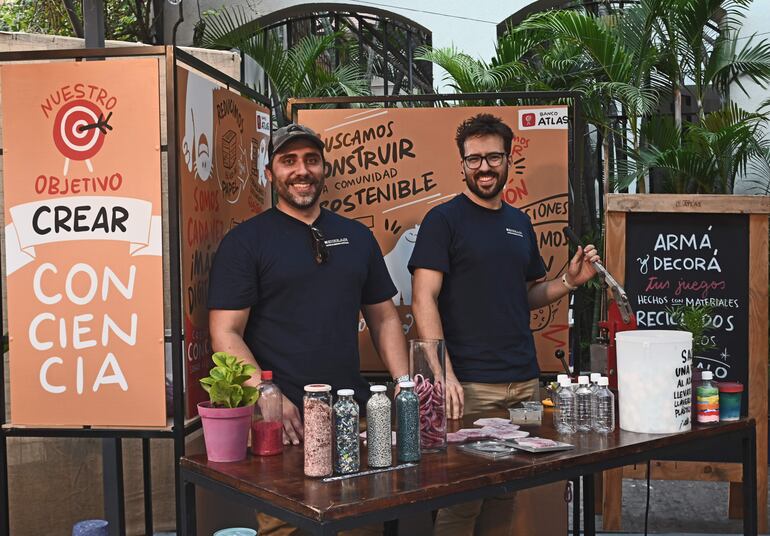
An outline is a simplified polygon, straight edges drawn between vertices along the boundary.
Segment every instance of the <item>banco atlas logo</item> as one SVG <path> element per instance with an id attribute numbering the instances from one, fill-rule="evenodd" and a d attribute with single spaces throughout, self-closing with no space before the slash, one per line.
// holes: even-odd
<path id="1" fill-rule="evenodd" d="M 540 108 L 519 110 L 519 130 L 536 129 L 568 129 L 568 116 L 566 107 L 554 107 L 552 108 Z"/>
<path id="2" fill-rule="evenodd" d="M 523 113 L 521 118 L 522 126 L 525 127 L 534 127 L 536 122 L 536 117 L 534 113 Z"/>

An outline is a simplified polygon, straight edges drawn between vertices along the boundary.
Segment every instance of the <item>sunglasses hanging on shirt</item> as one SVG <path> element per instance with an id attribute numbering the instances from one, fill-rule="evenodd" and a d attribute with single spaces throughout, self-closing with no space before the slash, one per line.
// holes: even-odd
<path id="1" fill-rule="evenodd" d="M 328 250 L 325 243 L 323 233 L 316 226 L 310 226 L 310 230 L 313 244 L 313 251 L 315 260 L 318 265 L 324 264 L 328 259 Z"/>

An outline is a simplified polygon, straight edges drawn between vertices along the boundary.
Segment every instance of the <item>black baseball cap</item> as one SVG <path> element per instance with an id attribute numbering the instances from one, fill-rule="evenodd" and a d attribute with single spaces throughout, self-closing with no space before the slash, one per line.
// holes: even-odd
<path id="1" fill-rule="evenodd" d="M 306 139 L 315 145 L 323 154 L 324 148 L 324 144 L 318 135 L 311 129 L 305 126 L 296 123 L 292 123 L 276 130 L 272 135 L 270 146 L 270 160 L 272 160 L 276 152 L 287 143 L 296 139 Z"/>

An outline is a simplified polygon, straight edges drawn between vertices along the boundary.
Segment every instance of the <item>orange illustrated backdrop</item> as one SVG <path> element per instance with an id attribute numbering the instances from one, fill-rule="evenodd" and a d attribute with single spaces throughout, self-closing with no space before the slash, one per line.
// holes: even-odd
<path id="1" fill-rule="evenodd" d="M 2 65 L 4 193 L 8 322 L 10 341 L 11 422 L 31 426 L 66 425 L 165 426 L 160 127 L 158 59 L 132 59 L 111 61 Z"/>
<path id="2" fill-rule="evenodd" d="M 221 87 L 212 81 L 178 66 L 177 71 L 177 94 L 179 165 L 181 183 L 183 298 L 185 325 L 185 348 L 188 416 L 197 414 L 196 403 L 208 399 L 198 380 L 206 376 L 212 366 L 208 321 L 207 297 L 209 269 L 218 245 L 225 233 L 239 223 L 271 207 L 270 186 L 264 172 L 267 161 L 270 132 L 270 113 L 269 109 Z"/>
<path id="3" fill-rule="evenodd" d="M 392 278 L 399 292 L 394 298 L 408 338 L 417 337 L 411 307 L 411 278 L 407 266 L 422 219 L 429 209 L 452 198 L 464 189 L 459 153 L 454 138 L 457 127 L 464 120 L 481 112 L 491 113 L 503 119 L 514 131 L 512 158 L 504 200 L 528 213 L 533 223 L 549 278 L 560 276 L 568 262 L 567 242 L 562 229 L 568 222 L 568 111 L 566 106 L 523 106 L 519 107 L 466 107 L 448 108 L 299 110 L 298 121 L 315 129 L 326 143 L 327 178 L 321 205 L 345 216 L 357 219 L 372 229 L 379 242 Z M 534 332 L 540 366 L 543 371 L 560 370 L 553 352 L 560 347 L 568 354 L 568 301 L 563 299 L 547 307 L 532 312 L 531 327 Z M 374 349 L 363 318 L 359 323 L 362 371 L 385 370 Z"/>

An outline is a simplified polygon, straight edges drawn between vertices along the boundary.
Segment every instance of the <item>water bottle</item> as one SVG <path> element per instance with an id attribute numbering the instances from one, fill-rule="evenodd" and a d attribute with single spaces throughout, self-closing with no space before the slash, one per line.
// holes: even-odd
<path id="1" fill-rule="evenodd" d="M 597 389 L 594 395 L 594 415 L 593 428 L 596 432 L 603 433 L 610 433 L 614 431 L 615 427 L 615 411 L 614 394 L 609 390 L 608 386 L 609 382 L 607 377 L 599 377 Z"/>
<path id="2" fill-rule="evenodd" d="M 556 414 L 557 418 L 555 424 L 557 432 L 566 434 L 570 434 L 576 432 L 575 421 L 575 396 L 570 387 L 570 382 L 568 378 L 561 381 L 557 399 L 558 401 Z"/>
<path id="3" fill-rule="evenodd" d="M 578 387 L 575 393 L 576 421 L 576 428 L 578 432 L 587 432 L 591 430 L 592 426 L 592 393 L 589 386 L 589 376 L 579 376 L 578 381 Z"/>
<path id="4" fill-rule="evenodd" d="M 601 378 L 601 374 L 599 373 L 590 373 L 590 387 L 591 391 L 595 394 L 599 389 L 599 379 Z"/>
<path id="5" fill-rule="evenodd" d="M 592 427 L 595 420 L 595 414 L 594 412 L 596 404 L 595 400 L 595 396 L 599 388 L 598 381 L 602 374 L 593 372 L 590 375 L 590 382 L 589 387 L 592 395 L 591 408 L 592 413 L 591 416 Z"/>

